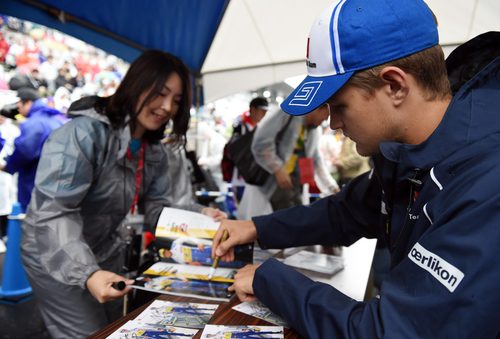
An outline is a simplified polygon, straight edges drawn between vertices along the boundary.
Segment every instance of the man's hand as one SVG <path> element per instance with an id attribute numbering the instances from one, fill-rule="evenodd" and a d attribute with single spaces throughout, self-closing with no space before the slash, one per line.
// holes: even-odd
<path id="1" fill-rule="evenodd" d="M 274 173 L 278 186 L 283 189 L 291 189 L 293 186 L 292 180 L 290 176 L 284 167 L 283 167 Z"/>
<path id="2" fill-rule="evenodd" d="M 119 275 L 109 271 L 99 270 L 91 274 L 86 283 L 87 288 L 92 295 L 101 303 L 104 303 L 121 297 L 128 293 L 132 289 L 128 285 L 133 284 L 134 280 L 127 279 Z M 112 287 L 112 282 L 118 282 L 121 281 L 125 281 L 126 285 L 127 285 L 124 290 L 120 291 Z"/>
<path id="3" fill-rule="evenodd" d="M 240 244 L 250 243 L 256 240 L 257 236 L 256 225 L 251 221 L 223 220 L 214 237 L 212 245 L 212 257 L 220 256 L 223 261 L 234 261 L 234 252 L 233 247 Z M 221 241 L 224 230 L 228 231 L 228 237 L 226 241 L 222 242 Z"/>
<path id="4" fill-rule="evenodd" d="M 211 217 L 216 221 L 221 221 L 227 219 L 227 214 L 219 209 L 208 207 L 202 209 L 201 213 L 207 216 Z"/>
<path id="5" fill-rule="evenodd" d="M 247 265 L 238 271 L 238 272 L 235 276 L 235 280 L 234 284 L 229 287 L 228 291 L 232 292 L 234 291 L 238 297 L 242 302 L 247 301 L 253 301 L 257 299 L 254 295 L 253 286 L 252 288 L 255 273 L 256 269 L 261 265 Z"/>

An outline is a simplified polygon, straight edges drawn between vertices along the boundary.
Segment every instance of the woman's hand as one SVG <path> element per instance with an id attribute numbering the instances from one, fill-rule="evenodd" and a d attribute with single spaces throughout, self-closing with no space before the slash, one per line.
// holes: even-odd
<path id="1" fill-rule="evenodd" d="M 132 289 L 129 285 L 133 284 L 134 280 L 127 279 L 119 275 L 109 271 L 102 270 L 98 270 L 91 274 L 86 283 L 87 288 L 94 298 L 101 303 L 104 303 L 121 297 L 128 293 Z M 112 287 L 112 283 L 120 281 L 125 281 L 126 287 L 121 291 Z"/>
<path id="2" fill-rule="evenodd" d="M 284 167 L 283 167 L 274 173 L 278 186 L 283 189 L 291 189 L 293 186 L 292 180 L 290 176 Z"/>
<path id="3" fill-rule="evenodd" d="M 216 221 L 221 221 L 227 219 L 227 214 L 219 209 L 208 207 L 202 209 L 201 213 L 207 216 L 211 217 Z"/>

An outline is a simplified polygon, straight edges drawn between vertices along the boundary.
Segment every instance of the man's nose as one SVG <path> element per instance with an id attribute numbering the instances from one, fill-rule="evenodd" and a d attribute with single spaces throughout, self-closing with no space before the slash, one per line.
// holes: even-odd
<path id="1" fill-rule="evenodd" d="M 336 130 L 337 129 L 342 128 L 342 123 L 340 119 L 334 114 L 330 114 L 330 127 L 332 130 Z"/>

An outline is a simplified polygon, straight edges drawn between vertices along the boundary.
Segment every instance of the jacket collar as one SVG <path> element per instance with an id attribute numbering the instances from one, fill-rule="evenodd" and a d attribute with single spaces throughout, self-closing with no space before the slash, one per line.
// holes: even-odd
<path id="1" fill-rule="evenodd" d="M 380 144 L 380 150 L 384 157 L 408 170 L 417 168 L 429 170 L 451 154 L 478 140 L 496 132 L 500 132 L 500 114 L 498 114 L 498 103 L 495 103 L 497 96 L 492 91 L 498 92 L 500 88 L 500 81 L 496 75 L 500 70 L 500 57 L 498 57 L 463 86 L 456 94 L 452 100 L 442 120 L 436 129 L 427 140 L 418 145 L 412 145 L 393 142 L 384 142 Z"/>

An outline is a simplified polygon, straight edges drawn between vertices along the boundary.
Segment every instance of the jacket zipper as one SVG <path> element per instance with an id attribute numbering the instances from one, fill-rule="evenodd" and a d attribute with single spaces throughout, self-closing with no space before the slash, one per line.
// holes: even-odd
<path id="1" fill-rule="evenodd" d="M 422 169 L 416 168 L 414 170 L 414 174 L 412 178 L 407 178 L 408 181 L 410 181 L 410 188 L 409 193 L 408 204 L 406 209 L 406 213 L 403 226 L 391 247 L 392 250 L 396 249 L 402 236 L 405 232 L 408 226 L 408 221 L 410 217 L 415 200 L 416 202 L 416 197 L 414 196 L 417 191 L 414 188 L 422 186 L 423 182 L 418 178 L 420 173 Z"/>

